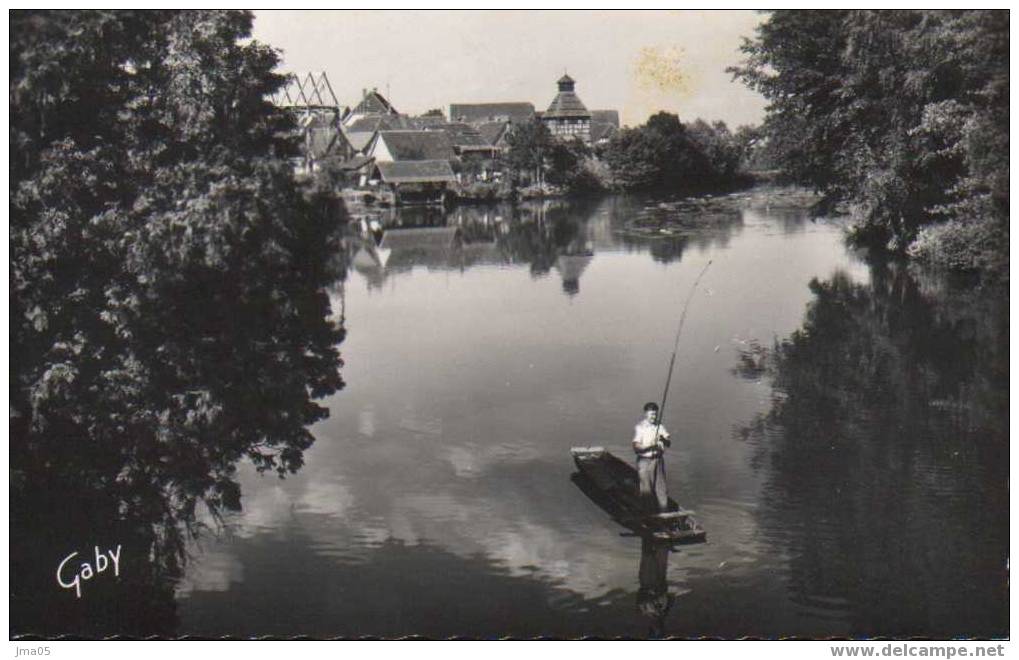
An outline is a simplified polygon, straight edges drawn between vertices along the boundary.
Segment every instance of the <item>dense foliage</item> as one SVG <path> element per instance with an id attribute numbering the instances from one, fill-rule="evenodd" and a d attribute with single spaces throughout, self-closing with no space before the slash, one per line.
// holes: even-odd
<path id="1" fill-rule="evenodd" d="M 770 100 L 764 132 L 776 161 L 787 173 L 825 193 L 828 202 L 845 201 L 855 204 L 861 220 L 859 237 L 904 250 L 958 268 L 1007 269 L 1009 175 L 1009 17 L 1007 11 L 777 11 L 762 24 L 755 39 L 744 44 L 745 62 L 732 72 Z M 936 228 L 920 230 L 931 223 L 945 223 Z"/>
<path id="2" fill-rule="evenodd" d="M 536 119 L 528 123 L 513 126 L 507 137 L 508 148 L 503 158 L 513 178 L 518 184 L 551 185 L 560 187 L 569 192 L 580 192 L 599 188 L 600 184 L 589 168 L 589 161 L 592 156 L 590 149 L 578 139 L 564 141 L 555 138 L 541 120 Z"/>
<path id="3" fill-rule="evenodd" d="M 11 14 L 10 67 L 10 280 L 12 524 L 21 540 L 12 549 L 19 576 L 11 598 L 29 594 L 36 574 L 18 561 L 51 560 L 47 553 L 68 551 L 59 534 L 82 527 L 97 535 L 104 524 L 125 524 L 142 549 L 170 567 L 181 557 L 182 528 L 191 524 L 202 501 L 215 512 L 241 506 L 234 465 L 245 456 L 262 469 L 283 473 L 297 469 L 312 438 L 306 427 L 327 413 L 312 401 L 341 387 L 337 348 L 343 330 L 329 321 L 327 239 L 336 221 L 296 189 L 286 157 L 295 154 L 291 122 L 264 99 L 284 82 L 273 70 L 278 60 L 273 50 L 249 40 L 252 17 L 245 12 L 20 11 Z M 32 537 L 32 530 L 45 530 L 49 543 Z M 53 581 L 48 562 L 44 580 Z"/>
<path id="4" fill-rule="evenodd" d="M 684 125 L 675 114 L 660 112 L 649 118 L 645 125 L 634 128 L 625 128 L 618 132 L 602 150 L 601 156 L 608 164 L 615 185 L 625 190 L 634 190 L 664 188 L 677 189 L 691 189 L 732 184 L 738 180 L 743 150 L 742 145 L 723 122 L 707 123 L 700 119 Z"/>

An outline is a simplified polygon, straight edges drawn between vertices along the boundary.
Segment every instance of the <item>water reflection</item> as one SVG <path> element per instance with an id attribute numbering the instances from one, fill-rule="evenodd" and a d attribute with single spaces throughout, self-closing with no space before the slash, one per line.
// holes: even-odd
<path id="1" fill-rule="evenodd" d="M 515 210 L 464 208 L 450 213 L 450 226 L 489 245 L 493 235 L 503 263 L 461 267 L 454 261 L 395 271 L 382 266 L 382 291 L 356 271 L 345 287 L 347 309 L 357 330 L 347 341 L 345 374 L 354 385 L 329 403 L 335 415 L 315 428 L 318 440 L 298 478 L 279 483 L 243 473 L 246 511 L 235 519 L 235 539 L 216 548 L 232 561 L 214 561 L 222 576 L 195 573 L 181 591 L 183 632 L 237 634 L 252 627 L 295 634 L 467 634 L 648 636 L 649 623 L 634 606 L 641 587 L 638 547 L 595 507 L 583 507 L 566 472 L 570 445 L 630 441 L 633 400 L 650 400 L 659 393 L 662 353 L 675 331 L 675 314 L 649 312 L 647 300 L 669 300 L 721 248 L 720 239 L 692 237 L 682 261 L 656 262 L 647 244 L 625 245 L 620 234 L 639 198 L 610 198 L 575 208 L 561 204 L 521 205 Z M 729 356 L 712 350 L 751 319 L 778 317 L 769 327 L 794 328 L 807 295 L 798 291 L 816 268 L 843 259 L 834 227 L 828 233 L 776 239 L 733 231 L 727 262 L 707 284 L 725 294 L 699 300 L 676 384 L 676 419 L 683 418 L 685 440 L 668 475 L 678 497 L 710 517 L 713 543 L 685 551 L 682 566 L 672 566 L 673 579 L 691 588 L 683 622 L 671 617 L 672 635 L 730 635 L 750 630 L 789 632 L 781 573 L 761 541 L 752 514 L 759 485 L 745 467 L 746 448 L 717 440 L 758 406 L 729 374 Z M 585 251 L 594 253 L 583 273 L 580 295 L 564 297 L 556 262 L 562 253 Z M 248 604 L 266 592 L 288 616 L 285 622 Z M 458 586 L 491 594 L 489 600 L 457 602 Z M 758 623 L 748 597 L 769 603 L 772 618 Z M 283 580 L 272 566 L 281 555 L 292 558 Z M 774 258 L 747 268 L 747 259 Z M 727 559 L 724 579 L 716 574 Z"/>
<path id="2" fill-rule="evenodd" d="M 534 277 L 542 277 L 555 269 L 561 277 L 563 292 L 572 297 L 579 292 L 581 277 L 595 255 L 592 244 L 585 234 L 586 224 L 593 210 L 591 205 L 569 205 L 561 201 L 544 201 L 517 205 L 505 204 L 481 207 L 459 207 L 445 214 L 425 209 L 389 209 L 359 219 L 355 225 L 357 232 L 347 240 L 352 266 L 365 276 L 369 288 L 379 288 L 390 277 L 421 267 L 432 270 L 462 271 L 473 267 L 494 265 L 504 267 L 526 264 Z"/>
<path id="3" fill-rule="evenodd" d="M 617 233 L 623 245 L 636 249 L 647 249 L 655 261 L 665 264 L 681 260 L 685 251 L 692 247 L 702 251 L 710 247 L 725 247 L 734 234 L 742 230 L 748 206 L 754 201 L 745 194 L 734 194 L 721 197 L 703 197 L 654 200 L 630 199 L 615 211 L 620 216 Z"/>
<path id="4" fill-rule="evenodd" d="M 350 387 L 327 403 L 333 415 L 317 424 L 302 471 L 285 481 L 261 477 L 243 463 L 236 476 L 244 491 L 244 511 L 226 516 L 232 533 L 201 548 L 178 592 L 181 634 L 559 636 L 820 636 L 868 633 L 860 593 L 881 588 L 876 579 L 891 552 L 908 552 L 905 536 L 868 531 L 885 521 L 843 521 L 843 515 L 875 515 L 871 509 L 850 510 L 823 484 L 865 476 L 853 496 L 906 497 L 910 525 L 940 526 L 970 507 L 916 481 L 934 474 L 912 473 L 913 483 L 897 487 L 902 465 L 866 440 L 857 444 L 864 470 L 824 460 L 830 426 L 851 441 L 851 431 L 869 428 L 867 378 L 836 388 L 867 400 L 839 408 L 802 404 L 803 415 L 818 410 L 811 438 L 784 439 L 791 422 L 771 419 L 772 339 L 807 328 L 817 344 L 800 369 L 790 369 L 822 392 L 854 363 L 851 355 L 834 358 L 841 366 L 833 375 L 809 371 L 809 362 L 826 351 L 864 350 L 845 338 L 855 320 L 871 318 L 866 295 L 825 297 L 825 318 L 845 317 L 838 323 L 804 324 L 803 306 L 821 299 L 805 285 L 815 276 L 823 288 L 837 269 L 848 287 L 887 287 L 886 271 L 868 269 L 842 248 L 838 226 L 750 209 L 736 222 L 685 235 L 681 258 L 664 263 L 651 250 L 659 239 L 627 239 L 631 215 L 658 203 L 636 198 L 609 198 L 577 207 L 553 203 L 454 209 L 444 217 L 401 218 L 374 236 L 348 235 L 344 256 L 368 250 L 344 285 L 331 291 L 333 309 L 345 309 L 355 330 L 343 344 Z M 717 260 L 690 314 L 670 400 L 670 416 L 682 426 L 669 469 L 670 492 L 702 515 L 712 543 L 685 547 L 681 562 L 628 536 L 600 509 L 587 505 L 570 480 L 569 446 L 597 443 L 628 450 L 634 404 L 657 397 L 676 320 L 667 305 L 689 285 L 708 258 Z M 919 297 L 943 299 L 907 338 L 890 331 L 875 334 L 877 348 L 923 340 L 921 329 L 944 324 L 962 332 L 981 311 L 959 313 L 951 288 L 913 276 Z M 913 576 L 920 582 L 941 579 L 937 547 L 922 545 Z M 902 284 L 873 303 L 899 328 L 912 312 L 896 313 L 897 300 L 914 298 Z M 573 296 L 564 295 L 562 256 L 587 257 Z M 976 355 L 965 341 L 945 344 L 944 364 Z M 972 383 L 1002 369 L 999 355 L 978 359 Z M 748 378 L 733 378 L 732 341 L 745 341 L 749 352 L 739 368 Z M 930 601 L 901 597 L 896 602 L 917 621 Z M 933 397 L 938 415 L 962 414 L 951 398 Z M 987 504 L 984 521 L 1008 511 L 1004 498 Z M 950 453 L 938 457 L 937 472 L 957 469 Z M 968 544 L 960 535 L 941 535 L 945 546 Z M 965 569 L 999 556 L 995 545 Z M 733 427 L 748 428 L 745 443 L 731 439 Z M 776 441 L 779 466 L 770 467 L 772 436 Z M 887 376 L 904 373 L 900 361 L 891 361 Z M 377 250 L 394 229 L 388 255 Z M 848 427 L 838 411 L 856 411 Z M 868 577 L 856 592 L 843 585 Z"/>
<path id="5" fill-rule="evenodd" d="M 550 200 L 457 207 L 449 211 L 419 207 L 377 209 L 357 217 L 347 246 L 353 266 L 364 275 L 369 288 L 380 288 L 388 278 L 420 267 L 437 270 L 463 271 L 476 266 L 496 266 L 508 268 L 526 264 L 533 277 L 540 278 L 555 270 L 561 280 L 563 293 L 572 298 L 580 293 L 580 279 L 595 257 L 597 247 L 647 252 L 656 262 L 667 264 L 681 260 L 685 251 L 691 247 L 701 250 L 726 246 L 733 235 L 742 229 L 746 200 L 738 195 L 706 201 L 673 200 L 644 208 L 640 199 L 624 198 L 578 201 Z M 596 230 L 610 229 L 608 235 L 596 235 Z M 591 222 L 604 216 L 609 222 Z"/>
<path id="6" fill-rule="evenodd" d="M 638 586 L 636 594 L 636 610 L 646 622 L 646 630 L 645 635 L 649 638 L 660 638 L 666 634 L 666 620 L 675 600 L 675 595 L 669 592 L 668 571 L 669 554 L 674 550 L 672 542 L 656 540 L 647 530 L 635 524 L 631 514 L 617 508 L 612 501 L 600 496 L 600 490 L 582 474 L 578 472 L 571 476 L 571 480 L 596 504 L 608 513 L 617 522 L 633 530 L 629 535 L 641 538 L 641 548 L 638 569 Z"/>
<path id="7" fill-rule="evenodd" d="M 179 274 L 141 287 L 138 317 L 123 325 L 131 330 L 117 337 L 84 323 L 95 358 L 92 362 L 79 355 L 75 374 L 63 380 L 53 408 L 36 411 L 14 394 L 10 426 L 11 500 L 11 634 L 98 637 L 109 635 L 171 635 L 178 629 L 174 588 L 183 571 L 189 541 L 216 525 L 221 516 L 243 509 L 237 470 L 239 462 L 284 476 L 298 471 L 314 439 L 308 426 L 327 417 L 330 411 L 315 401 L 342 389 L 340 345 L 344 340 L 343 311 L 335 318 L 325 286 L 346 272 L 345 258 L 335 256 L 340 243 L 333 217 L 319 224 L 309 222 L 279 251 L 237 256 L 245 265 L 244 276 L 224 280 L 219 271 Z M 81 594 L 58 583 L 56 572 L 64 561 L 64 584 L 80 573 Z M 95 553 L 119 548 L 117 568 Z M 60 371 L 64 366 L 58 361 L 43 368 Z M 133 286 L 133 274 L 123 278 Z"/>
<path id="8" fill-rule="evenodd" d="M 755 446 L 755 466 L 766 475 L 769 506 L 761 510 L 762 525 L 790 559 L 790 587 L 795 601 L 808 610 L 830 609 L 849 614 L 855 635 L 1001 636 L 1007 634 L 1008 460 L 1007 293 L 981 290 L 968 283 L 896 263 L 872 263 L 870 284 L 858 284 L 843 272 L 809 283 L 814 296 L 800 329 L 770 348 L 755 344 L 744 348 L 735 372 L 748 379 L 768 378 L 773 389 L 771 409 L 738 432 Z"/>
<path id="9" fill-rule="evenodd" d="M 638 571 L 639 587 L 636 598 L 637 608 L 641 615 L 647 619 L 648 625 L 647 637 L 654 639 L 666 636 L 666 620 L 675 600 L 675 595 L 670 593 L 667 579 L 669 554 L 671 550 L 668 544 L 656 543 L 652 538 L 644 537 L 641 541 L 641 557 Z"/>

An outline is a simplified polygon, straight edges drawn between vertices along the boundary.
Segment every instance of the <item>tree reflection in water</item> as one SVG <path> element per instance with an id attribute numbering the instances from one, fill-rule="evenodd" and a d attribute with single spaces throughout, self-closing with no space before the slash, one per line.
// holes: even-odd
<path id="1" fill-rule="evenodd" d="M 251 254 L 243 277 L 202 282 L 199 275 L 154 285 L 139 317 L 132 321 L 133 336 L 93 337 L 94 354 L 109 356 L 104 363 L 78 362 L 74 378 L 42 380 L 51 387 L 45 408 L 12 394 L 11 445 L 11 634 L 84 636 L 173 634 L 176 624 L 174 585 L 185 559 L 184 544 L 223 511 L 240 510 L 243 499 L 235 477 L 237 462 L 245 460 L 283 475 L 301 468 L 303 451 L 314 442 L 307 426 L 329 414 L 327 409 L 313 401 L 342 388 L 338 347 L 345 335 L 342 319 L 332 317 L 325 286 L 343 275 L 345 265 L 331 228 L 324 225 L 296 232 L 288 271 L 259 266 L 260 255 Z M 109 549 L 122 546 L 118 579 L 110 568 L 82 584 L 82 598 L 56 584 L 57 566 L 70 553 L 79 552 L 63 579 L 70 580 L 82 561 L 94 562 L 94 548 Z M 11 380 L 27 379 L 29 374 L 14 364 Z M 58 361 L 49 365 L 48 375 L 63 367 Z"/>
<path id="2" fill-rule="evenodd" d="M 802 328 L 770 349 L 757 346 L 745 351 L 735 372 L 750 379 L 770 378 L 773 390 L 772 409 L 739 432 L 756 445 L 756 466 L 767 474 L 765 495 L 773 504 L 762 509 L 767 533 L 791 559 L 793 600 L 807 608 L 846 607 L 856 635 L 1007 635 L 1008 467 L 1008 292 L 983 289 L 894 263 L 872 264 L 870 285 L 856 284 L 843 273 L 810 284 L 815 297 L 807 310 Z"/>
<path id="3" fill-rule="evenodd" d="M 527 264 L 533 277 L 543 277 L 556 268 L 562 278 L 563 291 L 571 297 L 579 292 L 579 280 L 594 254 L 591 244 L 586 238 L 586 225 L 595 209 L 591 203 L 572 203 L 557 200 L 478 207 L 463 206 L 446 213 L 412 208 L 390 209 L 365 218 L 364 227 L 372 220 L 385 229 L 380 240 L 363 230 L 348 237 L 347 246 L 353 265 L 365 278 L 370 288 L 380 288 L 387 278 L 420 267 L 437 270 L 464 270 L 473 266 Z"/>
<path id="4" fill-rule="evenodd" d="M 459 206 L 449 210 L 416 207 L 375 209 L 355 218 L 355 225 L 362 228 L 348 236 L 346 246 L 355 269 L 364 276 L 369 288 L 380 288 L 387 278 L 422 267 L 434 270 L 461 270 L 484 265 L 508 266 L 526 264 L 534 278 L 541 278 L 555 270 L 561 278 L 563 293 L 572 298 L 580 293 L 580 279 L 595 256 L 591 222 L 597 213 L 607 215 L 612 248 L 621 245 L 628 249 L 649 253 L 653 260 L 665 264 L 680 261 L 686 250 L 725 246 L 734 234 L 742 229 L 743 213 L 730 202 L 724 209 L 697 214 L 700 224 L 692 214 L 654 208 L 652 215 L 655 223 L 676 233 L 652 235 L 639 235 L 624 231 L 612 235 L 634 214 L 641 215 L 640 201 L 609 199 L 558 199 L 478 206 Z M 368 227 L 376 227 L 379 234 L 373 234 Z"/>

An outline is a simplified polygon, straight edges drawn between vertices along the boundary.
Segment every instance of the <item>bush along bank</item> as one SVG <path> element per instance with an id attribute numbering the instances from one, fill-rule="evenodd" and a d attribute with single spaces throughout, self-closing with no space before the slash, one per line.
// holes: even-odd
<path id="1" fill-rule="evenodd" d="M 755 133 L 748 128 L 732 133 L 723 122 L 708 123 L 700 119 L 684 125 L 675 114 L 661 112 L 650 117 L 645 125 L 620 130 L 607 142 L 590 147 L 577 139 L 566 141 L 555 139 L 540 121 L 516 127 L 508 138 L 509 146 L 502 159 L 513 185 L 522 197 L 532 197 L 583 194 L 607 190 L 625 192 L 648 190 L 693 191 L 724 191 L 747 185 L 754 181 L 742 168 Z"/>

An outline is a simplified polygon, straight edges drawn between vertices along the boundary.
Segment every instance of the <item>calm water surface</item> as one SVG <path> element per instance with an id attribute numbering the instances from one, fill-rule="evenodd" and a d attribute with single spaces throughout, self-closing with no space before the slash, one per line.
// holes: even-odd
<path id="1" fill-rule="evenodd" d="M 242 466 L 243 512 L 228 519 L 225 533 L 203 537 L 177 590 L 179 634 L 315 636 L 758 636 L 1007 635 L 1007 298 L 893 264 L 871 264 L 844 246 L 840 221 L 810 219 L 761 192 L 695 207 L 658 199 L 608 198 L 592 204 L 457 209 L 444 216 L 418 211 L 384 217 L 387 227 L 437 225 L 441 228 L 390 230 L 378 249 L 351 238 L 349 275 L 330 294 L 349 331 L 342 347 L 346 388 L 327 401 L 332 417 L 313 428 L 316 441 L 299 473 L 282 480 Z M 702 520 L 709 542 L 671 552 L 628 535 L 572 483 L 571 445 L 603 445 L 629 460 L 628 441 L 644 402 L 660 398 L 676 325 L 691 284 L 708 261 L 713 261 L 690 307 L 664 421 L 676 440 L 667 455 L 670 494 Z M 643 238 L 621 231 L 632 221 L 676 220 L 697 228 L 671 238 Z M 466 244 L 457 248 L 445 226 L 459 227 Z"/>

